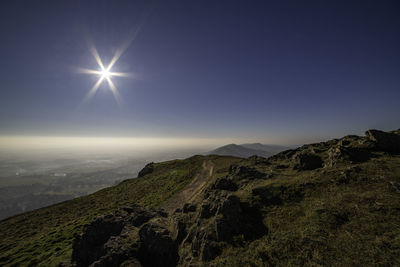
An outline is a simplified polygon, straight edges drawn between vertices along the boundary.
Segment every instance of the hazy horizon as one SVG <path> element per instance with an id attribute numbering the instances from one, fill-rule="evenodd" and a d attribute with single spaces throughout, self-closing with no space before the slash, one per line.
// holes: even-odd
<path id="1" fill-rule="evenodd" d="M 123 137 L 75 136 L 16 136 L 0 136 L 0 148 L 4 151 L 32 151 L 30 152 L 51 150 L 55 151 L 60 150 L 89 151 L 87 150 L 100 151 L 109 151 L 122 150 L 126 152 L 133 149 L 144 152 L 148 150 L 149 152 L 154 151 L 192 149 L 197 149 L 201 152 L 206 152 L 221 146 L 232 144 L 244 144 L 259 143 L 269 145 L 294 146 L 324 141 L 335 137 L 309 137 L 304 139 L 300 138 L 296 139 L 272 138 L 203 138 L 174 138 L 168 137 L 164 138 L 134 137 Z M 293 140 L 299 140 L 294 143 Z"/>

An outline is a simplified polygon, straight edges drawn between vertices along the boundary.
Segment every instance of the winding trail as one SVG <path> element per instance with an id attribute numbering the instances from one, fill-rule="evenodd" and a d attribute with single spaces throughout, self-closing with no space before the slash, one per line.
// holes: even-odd
<path id="1" fill-rule="evenodd" d="M 205 160 L 202 165 L 202 169 L 188 185 L 179 193 L 162 203 L 159 207 L 170 213 L 171 213 L 177 208 L 188 202 L 193 202 L 196 198 L 202 191 L 202 190 L 206 185 L 213 173 L 214 163 L 209 160 Z"/>

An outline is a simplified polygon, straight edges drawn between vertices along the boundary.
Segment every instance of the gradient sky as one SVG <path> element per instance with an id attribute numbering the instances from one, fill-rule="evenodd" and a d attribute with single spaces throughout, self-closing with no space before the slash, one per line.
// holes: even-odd
<path id="1" fill-rule="evenodd" d="M 164 137 L 209 138 L 238 138 L 288 144 L 342 136 L 346 134 L 361 134 L 370 127 L 388 130 L 400 128 L 400 1 L 151 1 L 10 1 L 0 1 L 0 135 Z M 138 29 L 138 34 L 112 70 L 133 73 L 136 78 L 113 78 L 124 102 L 119 107 L 105 83 L 88 103 L 81 103 L 98 77 L 76 73 L 78 67 L 96 69 L 97 65 L 89 51 L 85 38 L 89 37 L 96 46 L 103 61 L 107 64 L 115 52 Z"/>

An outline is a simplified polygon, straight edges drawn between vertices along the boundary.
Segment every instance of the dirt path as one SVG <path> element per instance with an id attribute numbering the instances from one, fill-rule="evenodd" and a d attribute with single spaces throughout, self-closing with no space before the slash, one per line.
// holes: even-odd
<path id="1" fill-rule="evenodd" d="M 187 202 L 191 202 L 196 199 L 196 198 L 202 191 L 202 190 L 206 185 L 213 172 L 214 164 L 209 160 L 203 162 L 202 169 L 195 177 L 190 184 L 185 187 L 185 189 L 176 195 L 164 202 L 160 207 L 169 213 L 171 213 L 177 208 L 181 206 Z"/>

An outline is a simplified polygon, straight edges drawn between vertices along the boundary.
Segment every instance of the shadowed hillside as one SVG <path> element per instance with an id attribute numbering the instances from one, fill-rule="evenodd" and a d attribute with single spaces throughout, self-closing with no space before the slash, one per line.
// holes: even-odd
<path id="1" fill-rule="evenodd" d="M 386 132 L 370 130 L 363 137 L 349 136 L 320 143 L 305 145 L 299 148 L 285 151 L 269 158 L 255 156 L 245 159 L 217 156 L 196 156 L 186 159 L 147 165 L 139 174 L 139 178 L 127 180 L 116 186 L 105 189 L 90 195 L 0 221 L 0 266 L 22 265 L 67 266 L 246 266 L 400 266 L 400 170 L 400 131 Z"/>

